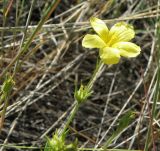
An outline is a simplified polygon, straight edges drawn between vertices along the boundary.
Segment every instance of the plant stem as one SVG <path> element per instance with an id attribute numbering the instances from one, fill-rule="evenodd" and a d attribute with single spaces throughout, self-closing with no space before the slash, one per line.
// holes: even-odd
<path id="1" fill-rule="evenodd" d="M 148 151 L 149 149 L 149 145 L 152 141 L 153 142 L 153 150 L 156 151 L 156 149 L 154 141 L 154 136 L 153 127 L 154 129 L 153 124 L 154 118 L 156 118 L 156 108 L 157 102 L 159 99 L 160 93 L 159 88 L 160 90 L 160 51 L 159 53 L 160 49 L 160 27 L 158 26 L 155 31 L 156 32 L 155 35 L 157 35 L 158 39 L 157 42 L 158 46 L 157 55 L 157 64 L 158 68 L 157 75 L 156 83 L 154 84 L 156 84 L 156 88 L 154 92 L 153 102 L 152 106 L 151 117 L 148 129 L 147 136 L 146 140 L 145 145 L 144 151 Z M 157 18 L 157 23 L 159 20 L 159 18 Z M 151 135 L 152 133 L 152 136 Z M 151 139 L 152 137 L 152 140 Z"/>
<path id="2" fill-rule="evenodd" d="M 51 4 L 50 6 L 46 11 L 43 17 L 38 24 L 37 27 L 33 32 L 24 46 L 21 51 L 19 51 L 17 55 L 14 57 L 10 63 L 3 71 L 0 75 L 0 80 L 7 72 L 18 59 L 19 61 L 19 59 L 28 49 L 30 45 L 34 38 L 40 30 L 42 26 L 52 13 L 56 8 L 58 4 L 59 4 L 61 0 L 54 0 Z"/>
<path id="3" fill-rule="evenodd" d="M 157 83 L 154 97 L 153 101 L 154 100 L 153 102 L 152 109 L 151 117 L 148 129 L 146 143 L 145 141 L 145 146 L 144 151 L 148 151 L 149 149 L 149 145 L 151 141 L 151 132 L 153 132 L 153 120 L 155 117 L 156 110 L 157 98 L 158 93 L 157 95 L 158 92 L 157 91 L 157 86 L 159 89 L 159 84 L 158 84 Z M 160 80 L 159 76 L 157 82 L 158 83 L 159 80 L 160 82 L 159 78 Z"/>
<path id="4" fill-rule="evenodd" d="M 69 118 L 68 118 L 66 123 L 62 131 L 61 133 L 60 131 L 60 135 L 63 135 L 66 131 L 70 124 L 73 120 L 80 106 L 80 105 L 76 100 L 76 103 L 70 114 Z"/>
<path id="5" fill-rule="evenodd" d="M 87 85 L 88 89 L 90 89 L 91 90 L 94 84 L 98 77 L 102 74 L 103 70 L 102 70 L 104 66 L 104 63 L 100 60 L 97 64 L 92 76 L 90 80 Z"/>
<path id="6" fill-rule="evenodd" d="M 88 89 L 91 90 L 92 90 L 93 86 L 93 85 L 99 76 L 102 74 L 103 70 L 102 70 L 104 66 L 104 63 L 100 60 L 97 64 L 92 76 L 90 80 L 87 85 Z M 70 114 L 69 118 L 68 118 L 66 123 L 62 131 L 61 133 L 60 131 L 60 135 L 63 135 L 66 131 L 69 125 L 73 120 L 75 116 L 75 115 L 77 112 L 79 108 L 82 103 L 79 103 L 77 100 L 76 103 Z"/>

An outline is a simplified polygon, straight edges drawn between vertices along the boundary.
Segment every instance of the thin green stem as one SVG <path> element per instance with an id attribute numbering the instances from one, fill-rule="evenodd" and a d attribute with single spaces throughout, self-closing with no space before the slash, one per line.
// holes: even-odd
<path id="1" fill-rule="evenodd" d="M 16 58 L 13 58 L 11 62 L 3 71 L 0 75 L 0 80 L 7 72 L 18 59 L 19 61 L 19 59 L 28 49 L 31 43 L 36 35 L 40 30 L 42 26 L 49 17 L 51 14 L 55 9 L 60 2 L 62 0 L 54 0 L 50 6 L 47 10 L 45 14 L 41 20 L 40 21 L 37 27 L 33 32 L 31 36 L 29 38 L 25 45 L 22 49 L 15 57 Z"/>
<path id="2" fill-rule="evenodd" d="M 100 60 L 97 64 L 92 76 L 90 80 L 87 85 L 88 89 L 91 90 L 94 84 L 97 79 L 101 74 L 102 72 L 102 68 L 104 67 L 104 63 Z"/>
<path id="3" fill-rule="evenodd" d="M 154 118 L 156 118 L 156 108 L 157 102 L 159 98 L 160 94 L 159 90 L 160 88 L 160 51 L 159 53 L 160 49 L 160 28 L 159 26 L 157 27 L 156 25 L 156 34 L 158 38 L 157 42 L 158 46 L 157 55 L 157 64 L 158 68 L 157 75 L 156 84 L 156 88 L 154 92 L 153 102 L 152 107 L 150 121 L 147 134 L 147 138 L 146 139 L 144 151 L 148 151 L 149 150 L 149 146 L 152 141 L 153 143 L 153 150 L 156 151 L 156 149 L 154 141 L 153 124 Z M 159 18 L 157 18 L 157 23 L 159 22 Z M 151 136 L 152 133 L 152 138 Z"/>
<path id="4" fill-rule="evenodd" d="M 60 131 L 61 134 L 59 135 L 63 135 L 66 131 L 68 128 L 70 124 L 73 120 L 80 106 L 80 105 L 77 101 L 76 103 L 70 114 L 69 118 L 68 118 L 66 123 L 65 124 L 64 128 L 63 129 L 61 133 Z"/>
<path id="5" fill-rule="evenodd" d="M 7 16 L 5 15 L 6 9 L 6 2 L 7 1 L 3 0 L 3 22 L 2 26 L 5 27 L 6 21 L 7 17 L 6 19 Z M 2 30 L 1 35 L 1 46 L 3 49 L 3 43 L 5 30 Z"/>
<path id="6" fill-rule="evenodd" d="M 3 126 L 3 125 L 5 117 L 6 110 L 8 105 L 9 99 L 9 93 L 8 96 L 4 97 L 4 98 L 3 102 L 4 100 L 3 109 L 0 115 L 1 119 L 0 126 L 0 134 Z"/>
<path id="7" fill-rule="evenodd" d="M 156 87 L 153 99 L 152 109 L 151 113 L 151 117 L 148 129 L 146 142 L 145 143 L 145 147 L 144 151 L 148 151 L 149 149 L 149 145 L 151 141 L 151 134 L 153 126 L 153 120 L 156 116 L 156 107 L 159 96 L 160 81 L 160 71 L 159 60 L 158 62 L 158 67 L 157 76 Z"/>
<path id="8" fill-rule="evenodd" d="M 31 17 L 34 4 L 35 4 L 35 0 L 32 0 L 31 5 L 29 12 L 28 18 L 27 19 L 25 28 L 21 42 L 19 52 L 23 50 L 24 49 L 21 49 L 24 43 L 26 37 L 27 31 Z M 14 76 L 16 72 L 17 72 L 19 63 L 19 59 L 18 59 L 15 64 L 14 71 Z"/>
<path id="9" fill-rule="evenodd" d="M 104 67 L 104 63 L 100 60 L 97 64 L 92 76 L 90 80 L 87 85 L 89 91 L 88 90 L 88 94 L 92 89 L 93 85 L 97 79 L 101 74 L 103 70 L 101 69 Z M 69 118 L 68 118 L 66 123 L 62 131 L 61 133 L 60 131 L 60 135 L 63 135 L 66 131 L 69 125 L 73 120 L 79 108 L 82 103 L 83 102 L 80 102 L 76 101 L 75 107 L 73 109 L 70 114 Z"/>
<path id="10" fill-rule="evenodd" d="M 18 26 L 19 22 L 20 19 L 24 8 L 24 4 L 25 0 L 20 1 L 22 0 L 17 0 L 16 7 L 16 21 L 15 28 Z M 19 5 L 20 3 L 20 9 L 18 9 Z M 25 28 L 24 27 L 24 29 L 25 29 Z"/>

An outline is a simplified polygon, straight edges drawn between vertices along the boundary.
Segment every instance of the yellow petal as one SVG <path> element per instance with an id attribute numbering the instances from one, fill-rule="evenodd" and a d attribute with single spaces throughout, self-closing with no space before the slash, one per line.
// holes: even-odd
<path id="1" fill-rule="evenodd" d="M 105 64 L 117 64 L 119 62 L 120 58 L 119 50 L 115 48 L 108 47 L 104 47 L 106 48 L 100 49 L 100 57 Z"/>
<path id="2" fill-rule="evenodd" d="M 110 39 L 108 43 L 110 46 L 114 44 L 115 43 L 125 41 L 125 42 L 129 41 L 134 38 L 135 34 L 133 27 L 133 26 L 130 25 L 124 22 L 121 22 L 117 23 L 110 29 L 109 34 Z"/>
<path id="3" fill-rule="evenodd" d="M 141 51 L 140 47 L 133 43 L 129 42 L 119 42 L 115 44 L 111 47 L 113 47 L 119 49 L 120 53 L 121 56 L 128 57 L 135 57 L 140 54 L 140 50 Z"/>
<path id="4" fill-rule="evenodd" d="M 107 42 L 108 34 L 109 32 L 107 27 L 105 23 L 101 20 L 95 17 L 91 17 L 90 20 L 91 25 L 97 34 L 106 42 Z"/>
<path id="5" fill-rule="evenodd" d="M 89 34 L 85 35 L 85 36 L 82 41 L 82 46 L 86 48 L 102 48 L 106 46 L 105 42 L 97 35 L 92 35 Z"/>

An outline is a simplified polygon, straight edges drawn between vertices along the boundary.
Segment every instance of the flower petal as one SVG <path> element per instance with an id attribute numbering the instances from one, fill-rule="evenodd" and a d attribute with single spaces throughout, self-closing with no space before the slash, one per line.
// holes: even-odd
<path id="1" fill-rule="evenodd" d="M 105 42 L 97 35 L 94 35 L 89 34 L 85 35 L 85 36 L 82 41 L 82 46 L 86 48 L 102 48 L 106 46 Z"/>
<path id="2" fill-rule="evenodd" d="M 119 62 L 120 58 L 119 50 L 115 48 L 108 47 L 104 47 L 106 48 L 100 49 L 100 57 L 105 64 L 117 64 Z"/>
<path id="3" fill-rule="evenodd" d="M 105 23 L 101 20 L 95 17 L 91 17 L 90 20 L 91 25 L 97 34 L 106 42 L 107 42 L 108 34 L 109 32 L 107 27 Z"/>
<path id="4" fill-rule="evenodd" d="M 141 48 L 135 44 L 130 42 L 119 42 L 115 44 L 111 47 L 113 47 L 119 49 L 120 53 L 121 56 L 128 57 L 135 57 L 140 54 Z"/>
<path id="5" fill-rule="evenodd" d="M 135 34 L 133 27 L 133 26 L 130 25 L 124 22 L 118 22 L 120 23 L 116 23 L 110 30 L 109 33 L 109 37 L 111 37 L 109 42 L 108 43 L 110 46 L 115 43 L 123 41 L 127 42 L 128 41 L 129 41 L 134 38 Z"/>

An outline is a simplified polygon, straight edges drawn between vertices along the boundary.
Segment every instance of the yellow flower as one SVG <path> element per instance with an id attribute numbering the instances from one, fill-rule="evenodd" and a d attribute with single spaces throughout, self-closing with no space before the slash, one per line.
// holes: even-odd
<path id="1" fill-rule="evenodd" d="M 97 34 L 92 35 L 90 34 L 85 35 L 85 36 L 82 41 L 82 46 L 86 48 L 99 48 L 99 51 L 100 57 L 105 64 L 117 64 L 119 61 L 121 56 L 126 57 L 135 57 L 140 54 L 141 49 L 140 48 L 140 47 L 133 43 L 128 41 L 134 38 L 135 34 L 133 27 L 133 26 L 130 25 L 124 22 L 121 22 L 117 23 L 109 30 L 105 23 L 101 20 L 97 18 L 93 17 L 90 20 L 91 25 L 94 30 Z"/>

